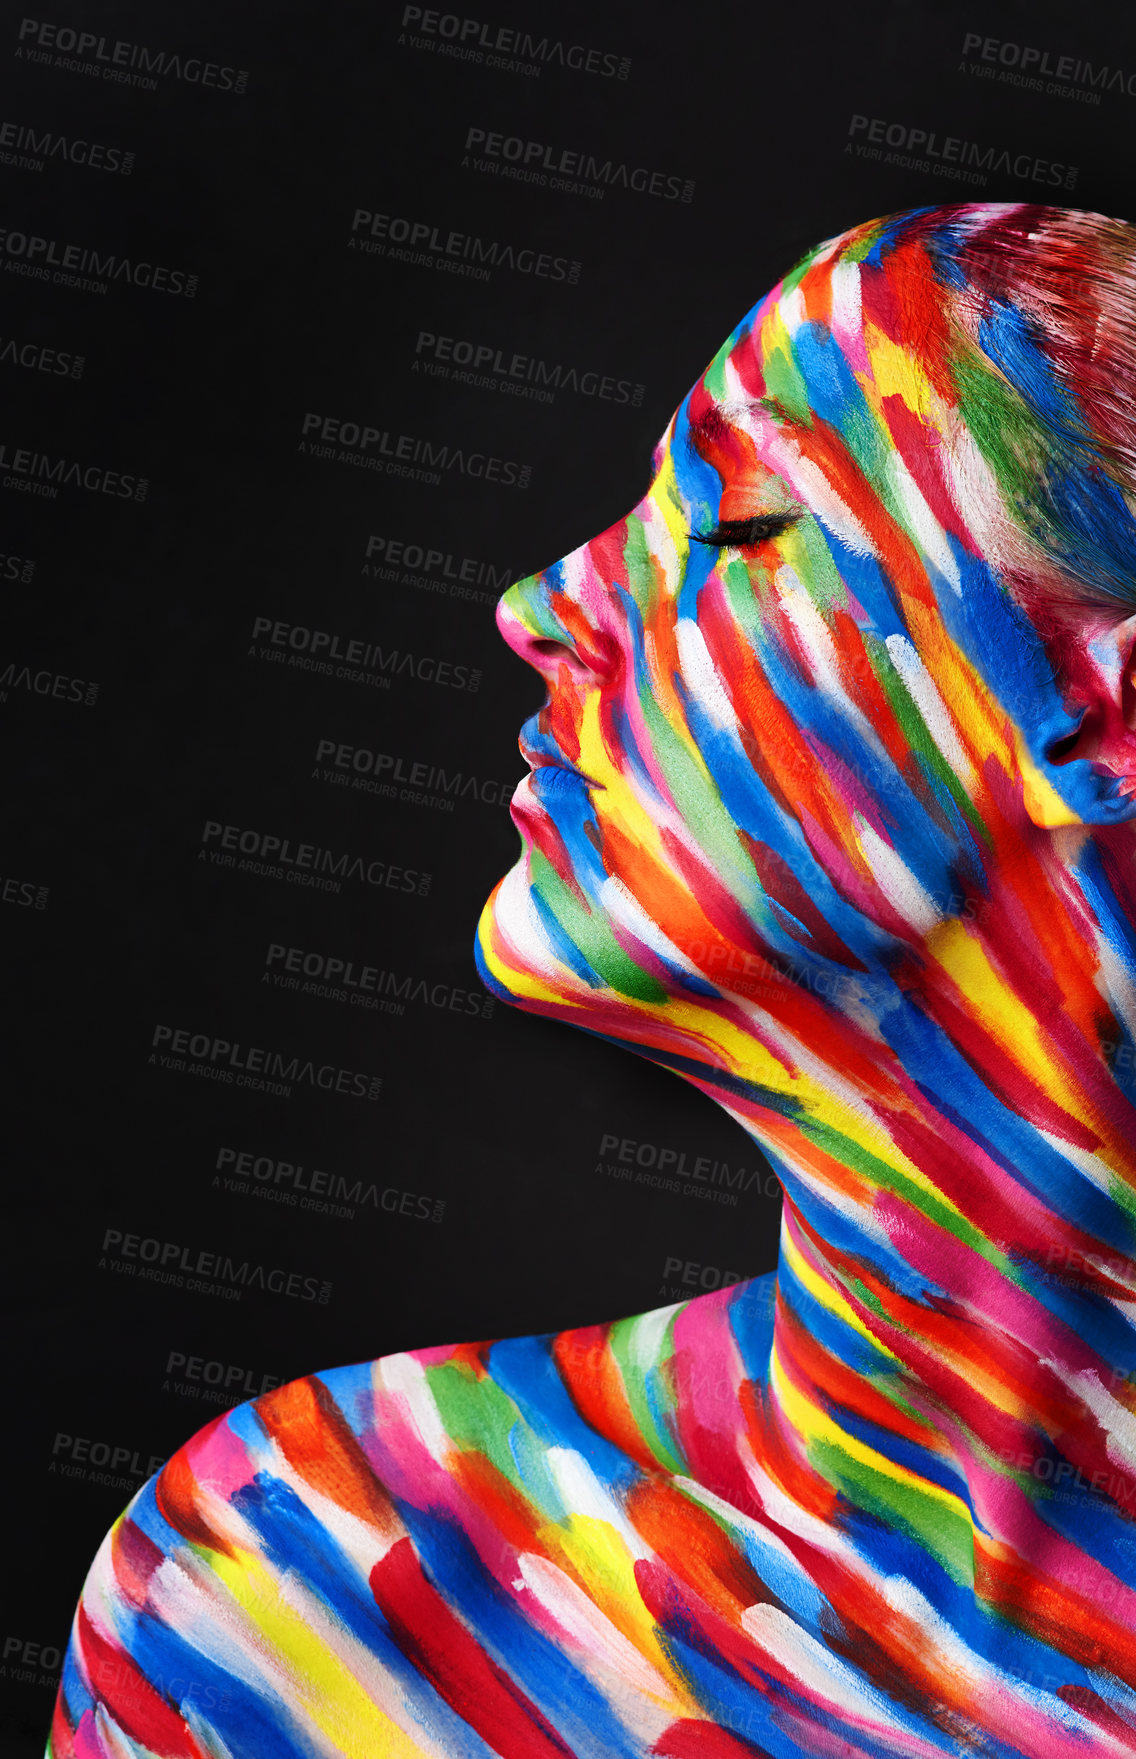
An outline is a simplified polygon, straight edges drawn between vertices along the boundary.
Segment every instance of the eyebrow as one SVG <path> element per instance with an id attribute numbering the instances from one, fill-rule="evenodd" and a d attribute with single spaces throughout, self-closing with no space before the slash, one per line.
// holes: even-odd
<path id="1" fill-rule="evenodd" d="M 712 442 L 720 436 L 724 429 L 752 410 L 762 410 L 781 420 L 785 420 L 786 412 L 774 397 L 764 397 L 743 402 L 735 402 L 725 406 L 713 405 L 697 421 L 689 426 L 686 438 L 687 449 L 694 452 L 702 442 Z"/>
<path id="2" fill-rule="evenodd" d="M 696 451 L 701 442 L 710 442 L 719 437 L 727 423 L 726 415 L 715 406 L 703 414 L 696 423 L 689 426 L 686 438 L 687 450 Z"/>

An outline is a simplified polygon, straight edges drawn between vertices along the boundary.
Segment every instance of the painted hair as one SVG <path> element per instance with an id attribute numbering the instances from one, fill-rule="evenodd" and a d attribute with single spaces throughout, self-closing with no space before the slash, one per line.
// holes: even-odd
<path id="1" fill-rule="evenodd" d="M 1136 613 L 1136 549 L 1124 502 L 1136 494 L 1136 229 L 1123 221 L 1088 212 L 1038 205 L 960 206 L 905 213 L 867 228 L 882 253 L 917 241 L 934 267 L 937 287 L 891 263 L 887 280 L 900 304 L 904 336 L 931 360 L 951 349 L 953 386 L 962 414 L 1020 524 L 1055 568 L 1071 601 L 1122 603 Z M 1032 604 L 1038 563 L 1014 552 L 1009 531 L 1003 531 L 998 550 L 1007 582 Z M 938 334 L 945 322 L 953 326 L 954 337 Z M 1077 481 L 1087 466 L 1093 483 Z"/>

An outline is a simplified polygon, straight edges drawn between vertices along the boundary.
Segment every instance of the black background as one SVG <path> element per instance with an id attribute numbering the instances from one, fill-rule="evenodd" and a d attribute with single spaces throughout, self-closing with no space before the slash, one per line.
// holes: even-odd
<path id="1" fill-rule="evenodd" d="M 522 770 L 514 739 L 542 690 L 495 634 L 492 604 L 499 587 L 603 529 L 643 492 L 650 449 L 675 404 L 742 313 L 812 242 L 881 212 L 950 200 L 1044 200 L 1132 215 L 1136 21 L 1116 8 L 970 5 L 510 5 L 453 13 L 425 39 L 396 5 L 90 6 L 64 1 L 29 28 L 12 8 L 0 29 L 0 446 L 0 711 L 7 730 L 0 892 L 8 993 L 7 1441 L 8 1599 L 0 1687 L 11 1755 L 39 1755 L 73 1603 L 101 1534 L 151 1467 L 225 1405 L 306 1371 L 430 1343 L 549 1330 L 639 1311 L 774 1265 L 778 1206 L 773 1183 L 740 1128 L 670 1076 L 583 1035 L 488 1004 L 471 959 L 482 899 L 518 851 L 505 803 Z M 294 1082 L 287 1098 L 160 1064 L 157 1026 L 382 1078 L 377 1100 Z M 438 486 L 300 450 L 311 414 L 527 467 L 524 488 L 444 468 Z M 335 892 L 212 861 L 209 823 L 383 863 L 384 886 L 345 876 Z M 415 370 L 422 332 L 539 360 L 570 382 L 546 402 Z M 378 968 L 406 995 L 400 1012 L 378 1012 L 262 981 L 271 943 Z M 320 739 L 462 776 L 451 810 L 320 780 Z M 357 210 L 497 245 L 498 264 L 477 277 L 350 246 Z M 327 674 L 261 657 L 256 618 L 380 645 L 388 688 Z M 477 167 L 470 128 L 611 164 L 590 195 Z M 147 82 L 110 78 L 96 48 L 64 55 L 50 27 L 165 55 Z M 147 1279 L 144 1241 L 235 1267 L 198 1287 Z M 967 141 L 991 167 L 963 183 L 911 148 L 911 130 Z M 375 539 L 478 564 L 473 587 L 385 562 Z M 505 48 L 498 68 L 483 45 L 501 29 L 548 39 L 543 62 Z M 623 186 L 618 167 L 661 173 L 662 196 Z M 341 1212 L 301 1206 L 315 1169 Z M 222 1148 L 260 1159 L 260 1175 L 216 1167 Z M 607 398 L 572 388 L 570 369 L 610 379 Z M 132 1260 L 103 1246 L 108 1231 L 138 1239 Z M 55 268 L 18 239 L 54 240 Z M 477 22 L 453 57 L 453 18 Z"/>

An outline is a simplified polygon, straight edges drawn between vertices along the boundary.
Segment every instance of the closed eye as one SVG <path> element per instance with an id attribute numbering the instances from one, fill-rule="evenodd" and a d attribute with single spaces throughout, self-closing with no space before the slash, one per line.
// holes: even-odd
<path id="1" fill-rule="evenodd" d="M 722 521 L 706 534 L 690 532 L 691 540 L 714 547 L 731 546 L 745 548 L 776 538 L 798 521 L 800 514 L 796 512 L 779 512 L 759 515 L 747 519 Z"/>

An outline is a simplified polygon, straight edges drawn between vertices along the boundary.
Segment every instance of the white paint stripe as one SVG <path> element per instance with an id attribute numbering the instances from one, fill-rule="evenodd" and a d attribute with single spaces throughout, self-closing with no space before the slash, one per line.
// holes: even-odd
<path id="1" fill-rule="evenodd" d="M 409 1354 L 404 1353 L 378 1358 L 373 1365 L 373 1378 L 377 1394 L 393 1394 L 403 1406 L 411 1423 L 433 1459 L 444 1469 L 453 1447 L 430 1391 L 424 1366 Z"/>
<path id="2" fill-rule="evenodd" d="M 547 1450 L 546 1461 L 561 1499 L 568 1511 L 608 1524 L 618 1534 L 635 1560 L 651 1558 L 652 1553 L 631 1525 L 619 1504 L 588 1463 L 575 1449 L 555 1445 Z"/>
<path id="3" fill-rule="evenodd" d="M 518 1561 L 524 1586 L 579 1649 L 619 1684 L 618 1703 L 622 1707 L 628 1687 L 669 1708 L 662 1710 L 652 1736 L 657 1739 L 673 1712 L 675 1694 L 669 1683 L 573 1580 L 552 1561 L 532 1553 L 522 1553 Z"/>
<path id="4" fill-rule="evenodd" d="M 780 1609 L 764 1602 L 745 1609 L 741 1616 L 741 1624 L 762 1650 L 820 1700 L 855 1717 L 862 1727 L 867 1726 L 877 1732 L 901 1729 L 904 1725 L 891 1713 L 882 1697 L 830 1650 L 823 1647 L 806 1631 Z"/>
<path id="5" fill-rule="evenodd" d="M 956 596 L 962 597 L 962 586 L 957 564 L 942 527 L 931 511 L 930 507 L 899 452 L 895 450 L 888 455 L 888 468 L 893 486 L 906 512 L 909 524 L 919 544 L 936 569 L 946 578 Z"/>
<path id="6" fill-rule="evenodd" d="M 846 340 L 863 350 L 862 308 L 860 264 L 844 259 L 837 263 L 829 276 L 832 296 L 832 327 L 835 336 L 844 344 Z"/>
<path id="7" fill-rule="evenodd" d="M 683 616 L 677 620 L 675 635 L 684 680 L 699 704 L 718 728 L 737 737 L 738 729 L 737 717 L 722 680 L 714 665 L 701 630 L 692 618 Z"/>
<path id="8" fill-rule="evenodd" d="M 899 633 L 886 637 L 886 646 L 894 666 L 919 710 L 927 729 L 946 762 L 969 790 L 973 790 L 976 780 L 970 761 L 961 743 L 948 710 L 923 662 L 908 639 Z"/>
<path id="9" fill-rule="evenodd" d="M 943 914 L 903 861 L 897 851 L 881 837 L 860 813 L 853 813 L 853 820 L 859 845 L 870 867 L 876 883 L 886 899 L 901 917 L 921 933 L 926 934 L 942 920 Z"/>
<path id="10" fill-rule="evenodd" d="M 889 769 L 895 764 L 870 721 L 848 694 L 841 674 L 839 654 L 830 629 L 793 569 L 785 565 L 778 569 L 775 581 L 785 614 L 796 630 L 819 684 L 827 695 L 853 723 L 860 735 Z"/>

